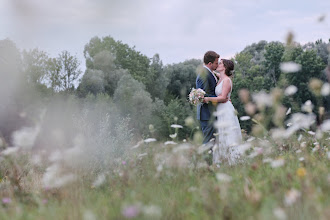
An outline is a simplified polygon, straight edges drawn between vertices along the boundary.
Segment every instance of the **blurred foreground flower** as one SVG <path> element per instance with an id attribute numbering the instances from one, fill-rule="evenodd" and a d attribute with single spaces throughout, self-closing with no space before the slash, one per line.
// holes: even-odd
<path id="1" fill-rule="evenodd" d="M 302 177 L 301 178 L 305 176 L 306 174 L 307 173 L 305 168 L 301 167 L 297 169 L 296 173 L 298 177 Z"/>
<path id="2" fill-rule="evenodd" d="M 271 161 L 271 167 L 274 168 L 282 167 L 285 163 L 284 159 L 280 158 L 282 159 L 279 159 Z"/>
<path id="3" fill-rule="evenodd" d="M 218 173 L 217 172 L 216 177 L 219 182 L 231 182 L 232 178 L 232 177 L 224 173 Z"/>
<path id="4" fill-rule="evenodd" d="M 275 208 L 273 211 L 274 216 L 278 219 L 281 220 L 286 220 L 287 218 L 285 211 L 281 208 Z"/>
<path id="5" fill-rule="evenodd" d="M 301 65 L 294 62 L 284 62 L 280 64 L 280 68 L 282 72 L 287 73 L 297 72 L 301 70 Z"/>
<path id="6" fill-rule="evenodd" d="M 124 206 L 122 209 L 122 215 L 126 218 L 133 218 L 137 217 L 140 213 L 140 205 L 130 205 L 128 206 Z"/>
<path id="7" fill-rule="evenodd" d="M 176 124 L 172 124 L 171 127 L 174 128 L 183 128 L 183 126 Z"/>
<path id="8" fill-rule="evenodd" d="M 287 96 L 289 96 L 295 94 L 297 91 L 298 90 L 296 86 L 292 85 L 291 85 L 289 86 L 285 89 L 284 95 L 285 94 Z"/>
<path id="9" fill-rule="evenodd" d="M 146 143 L 148 143 L 158 141 L 154 138 L 148 138 L 143 141 Z"/>
<path id="10" fill-rule="evenodd" d="M 300 197 L 301 196 L 301 192 L 299 192 L 299 191 L 295 189 L 292 189 L 290 190 L 285 194 L 284 203 L 286 206 L 290 206 L 296 202 Z"/>
<path id="11" fill-rule="evenodd" d="M 2 203 L 5 204 L 10 204 L 12 200 L 10 200 L 12 199 L 8 197 L 4 197 L 3 199 L 2 197 Z"/>
<path id="12" fill-rule="evenodd" d="M 321 95 L 324 96 L 328 96 L 330 93 L 330 84 L 328 83 L 324 83 L 321 89 Z"/>

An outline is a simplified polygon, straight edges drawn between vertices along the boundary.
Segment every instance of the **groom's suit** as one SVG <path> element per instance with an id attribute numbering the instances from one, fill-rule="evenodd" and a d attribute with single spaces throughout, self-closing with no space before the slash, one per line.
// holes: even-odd
<path id="1" fill-rule="evenodd" d="M 199 104 L 197 107 L 197 120 L 199 120 L 201 125 L 202 132 L 204 137 L 203 144 L 205 144 L 210 141 L 214 137 L 214 133 L 215 131 L 213 125 L 214 121 L 214 117 L 213 112 L 215 111 L 216 107 L 216 106 L 211 103 L 207 104 L 208 103 L 202 103 L 204 104 Z M 208 97 L 216 97 L 215 93 L 215 89 L 217 82 L 215 76 L 211 73 L 209 69 L 204 66 L 203 70 L 198 75 L 196 79 L 196 88 L 200 88 L 204 90 L 206 92 L 205 96 Z"/>

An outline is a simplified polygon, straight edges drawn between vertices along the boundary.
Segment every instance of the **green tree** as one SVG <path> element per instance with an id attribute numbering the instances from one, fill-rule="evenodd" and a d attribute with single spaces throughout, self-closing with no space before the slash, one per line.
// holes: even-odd
<path id="1" fill-rule="evenodd" d="M 108 51 L 115 56 L 114 63 L 117 69 L 126 69 L 133 77 L 135 79 L 141 82 L 147 86 L 149 79 L 148 74 L 148 70 L 150 63 L 150 59 L 146 56 L 135 50 L 135 47 L 131 47 L 119 41 L 114 40 L 112 37 L 108 36 L 101 39 L 97 37 L 92 38 L 89 43 L 85 45 L 84 54 L 86 60 L 86 64 L 87 68 L 94 69 L 95 67 L 95 55 L 102 51 Z"/>
<path id="2" fill-rule="evenodd" d="M 280 69 L 280 65 L 281 61 L 284 51 L 284 47 L 282 43 L 278 42 L 272 42 L 265 46 L 265 51 L 264 58 L 265 56 L 265 61 L 264 61 L 266 69 L 269 75 L 272 80 L 273 84 L 273 86 L 277 86 L 277 83 L 280 77 L 281 72 Z"/>
<path id="3" fill-rule="evenodd" d="M 139 82 L 129 75 L 124 75 L 119 81 L 116 89 L 114 93 L 114 101 L 118 106 L 121 112 L 124 117 L 129 116 L 131 119 L 131 123 L 137 134 L 142 134 L 147 131 L 147 127 L 150 123 L 150 118 L 152 111 L 152 100 L 150 95 L 145 89 L 145 85 Z"/>

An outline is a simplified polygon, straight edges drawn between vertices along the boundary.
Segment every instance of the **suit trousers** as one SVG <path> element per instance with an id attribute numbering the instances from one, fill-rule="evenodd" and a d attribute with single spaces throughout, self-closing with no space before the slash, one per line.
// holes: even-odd
<path id="1" fill-rule="evenodd" d="M 213 120 L 200 120 L 200 123 L 204 139 L 203 140 L 203 144 L 205 144 L 209 142 L 212 138 L 216 138 L 215 137 L 214 135 L 215 131 L 213 123 Z"/>

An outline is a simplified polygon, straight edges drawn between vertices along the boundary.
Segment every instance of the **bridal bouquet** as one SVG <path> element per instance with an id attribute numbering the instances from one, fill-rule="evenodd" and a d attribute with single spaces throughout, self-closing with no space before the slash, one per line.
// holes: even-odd
<path id="1" fill-rule="evenodd" d="M 205 91 L 199 88 L 198 89 L 192 88 L 192 89 L 189 95 L 189 102 L 194 105 L 197 105 L 203 103 L 204 97 L 205 93 L 206 95 Z"/>

